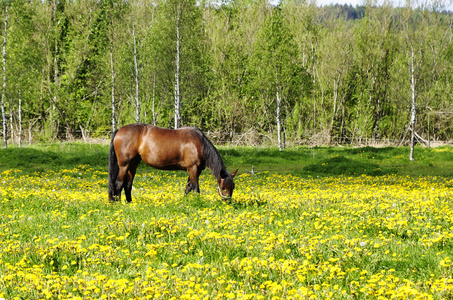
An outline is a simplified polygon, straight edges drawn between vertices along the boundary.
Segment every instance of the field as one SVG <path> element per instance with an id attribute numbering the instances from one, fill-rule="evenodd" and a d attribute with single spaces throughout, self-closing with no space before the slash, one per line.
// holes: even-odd
<path id="1" fill-rule="evenodd" d="M 274 149 L 236 148 L 221 148 L 220 152 L 230 170 L 239 169 L 233 199 L 228 203 L 221 201 L 217 193 L 215 180 L 208 169 L 203 172 L 200 183 L 202 194 L 183 196 L 187 175 L 182 172 L 160 172 L 144 166 L 140 167 L 134 186 L 132 203 L 108 203 L 107 198 L 107 146 L 72 143 L 34 146 L 29 148 L 0 150 L 0 298 L 10 299 L 453 299 L 453 206 L 451 193 L 453 184 L 453 148 L 416 148 L 416 162 L 408 161 L 408 148 L 294 148 L 282 153 Z M 248 173 L 253 164 L 255 174 Z"/>

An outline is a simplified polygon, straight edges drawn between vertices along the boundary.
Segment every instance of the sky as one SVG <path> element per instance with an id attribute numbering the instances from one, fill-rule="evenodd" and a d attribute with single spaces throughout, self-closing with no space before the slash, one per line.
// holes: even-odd
<path id="1" fill-rule="evenodd" d="M 336 4 L 336 3 L 344 5 L 345 4 L 349 4 L 355 7 L 357 5 L 363 5 L 365 1 L 363 0 L 316 0 L 317 5 L 319 6 L 323 6 L 331 4 Z M 396 6 L 404 6 L 406 2 L 407 1 L 398 0 L 394 0 L 396 1 L 393 1 Z M 453 1 L 447 0 L 445 0 L 445 3 L 450 3 L 450 5 L 448 5 L 446 9 L 453 12 Z"/>

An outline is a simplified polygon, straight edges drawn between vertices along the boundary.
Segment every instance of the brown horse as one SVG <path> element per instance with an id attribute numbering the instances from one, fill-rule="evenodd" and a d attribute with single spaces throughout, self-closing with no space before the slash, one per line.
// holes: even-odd
<path id="1" fill-rule="evenodd" d="M 233 178 L 236 174 L 237 170 L 232 173 L 228 172 L 217 150 L 200 129 L 193 127 L 186 127 L 178 129 L 166 129 L 147 124 L 135 123 L 123 127 L 114 132 L 111 141 L 109 157 L 109 201 L 120 200 L 122 188 L 124 188 L 127 201 L 132 202 L 131 194 L 132 186 L 137 167 L 141 160 L 153 168 L 164 170 L 185 170 L 190 174 L 185 191 L 185 195 L 191 191 L 200 192 L 199 185 L 199 176 L 206 166 L 210 168 L 218 183 L 218 193 L 223 199 L 232 197 L 234 186 Z"/>

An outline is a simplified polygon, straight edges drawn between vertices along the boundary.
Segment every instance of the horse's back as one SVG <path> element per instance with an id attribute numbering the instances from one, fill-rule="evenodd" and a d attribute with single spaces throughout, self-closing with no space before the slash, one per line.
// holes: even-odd
<path id="1" fill-rule="evenodd" d="M 202 154 L 202 139 L 203 135 L 199 129 L 194 127 L 185 127 L 178 129 L 168 129 L 146 124 L 137 123 L 123 126 L 118 132 L 121 138 L 121 143 L 127 144 L 127 151 L 129 151 L 131 156 L 140 155 L 142 160 L 147 164 L 155 168 L 162 169 L 178 169 L 185 170 L 194 165 L 203 165 Z"/>

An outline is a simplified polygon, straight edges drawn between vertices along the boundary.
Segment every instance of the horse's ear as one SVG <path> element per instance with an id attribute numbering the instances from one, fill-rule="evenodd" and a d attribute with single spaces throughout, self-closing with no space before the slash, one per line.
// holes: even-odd
<path id="1" fill-rule="evenodd" d="M 236 174 L 238 170 L 237 168 L 235 171 L 231 173 L 231 175 L 233 178 Z"/>

